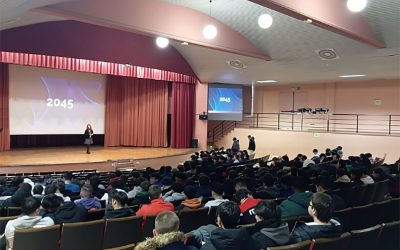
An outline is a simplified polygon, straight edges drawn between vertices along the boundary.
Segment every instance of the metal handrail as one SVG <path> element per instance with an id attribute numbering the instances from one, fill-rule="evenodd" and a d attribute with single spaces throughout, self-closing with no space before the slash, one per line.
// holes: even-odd
<path id="1" fill-rule="evenodd" d="M 234 122 L 232 121 L 223 121 L 212 130 L 212 142 L 216 142 L 226 134 L 235 128 L 257 128 L 277 130 L 313 132 L 340 133 L 349 133 L 375 135 L 400 136 L 400 115 L 392 114 L 387 115 L 359 114 L 317 114 L 290 112 L 281 112 L 277 113 L 263 113 L 243 114 L 243 120 Z"/>

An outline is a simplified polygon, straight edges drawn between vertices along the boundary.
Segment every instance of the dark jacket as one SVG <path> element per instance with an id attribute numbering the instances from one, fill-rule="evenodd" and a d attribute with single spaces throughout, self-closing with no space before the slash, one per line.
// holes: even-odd
<path id="1" fill-rule="evenodd" d="M 251 139 L 250 138 L 249 143 L 248 150 L 253 150 L 254 152 L 256 148 L 255 141 Z"/>
<path id="2" fill-rule="evenodd" d="M 84 207 L 75 205 L 75 203 L 73 202 L 67 202 L 62 205 L 53 213 L 46 214 L 45 216 L 52 218 L 55 224 L 70 223 L 78 222 L 82 222 L 87 220 L 87 211 Z"/>
<path id="3" fill-rule="evenodd" d="M 135 248 L 135 250 L 190 250 L 194 250 L 198 248 L 196 248 L 192 246 L 185 246 L 183 242 L 184 238 L 184 234 L 181 232 L 171 232 L 169 233 L 161 234 L 148 239 L 138 244 Z"/>
<path id="4" fill-rule="evenodd" d="M 21 188 L 19 188 L 11 197 L 6 199 L 2 204 L 2 207 L 21 207 L 21 205 L 25 198 L 30 197 L 31 195 L 31 193 Z"/>
<path id="5" fill-rule="evenodd" d="M 281 210 L 281 217 L 284 218 L 293 217 L 295 216 L 308 215 L 308 208 L 309 202 L 313 193 L 311 192 L 301 192 L 299 193 L 295 193 L 286 200 L 283 201 L 279 206 Z"/>
<path id="6" fill-rule="evenodd" d="M 106 219 L 115 218 L 119 218 L 123 217 L 134 216 L 135 214 L 136 213 L 132 210 L 126 207 L 123 208 L 114 210 L 107 210 L 106 209 L 104 218 Z"/>
<path id="7" fill-rule="evenodd" d="M 309 225 L 303 222 L 299 222 L 292 235 L 293 241 L 297 242 L 314 239 L 318 238 L 322 238 L 335 237 L 340 236 L 342 232 L 342 227 L 340 223 L 336 220 L 335 219 L 331 219 L 329 223 L 331 224 L 327 225 L 313 225 L 309 223 Z"/>
<path id="8" fill-rule="evenodd" d="M 216 228 L 216 229 L 212 231 L 210 237 L 210 241 L 206 242 L 200 249 L 205 250 L 214 250 L 218 249 L 231 250 L 240 250 L 242 249 L 251 250 L 255 249 L 252 244 L 252 241 L 245 228 L 231 229 Z"/>
<path id="9" fill-rule="evenodd" d="M 269 247 L 284 245 L 288 243 L 290 238 L 290 233 L 288 225 L 286 222 L 283 222 L 279 219 L 268 219 L 256 223 L 254 231 L 256 231 L 252 236 L 253 242 L 256 249 L 265 249 Z"/>

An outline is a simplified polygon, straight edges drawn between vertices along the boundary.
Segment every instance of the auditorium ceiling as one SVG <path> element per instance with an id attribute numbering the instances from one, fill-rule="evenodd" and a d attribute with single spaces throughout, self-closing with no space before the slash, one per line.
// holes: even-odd
<path id="1" fill-rule="evenodd" d="M 65 20 L 75 20 L 154 37 L 162 36 L 170 39 L 170 46 L 174 46 L 184 57 L 202 82 L 215 82 L 264 85 L 271 84 L 294 84 L 383 79 L 400 79 L 400 0 L 368 0 L 368 4 L 362 12 L 354 13 L 347 10 L 346 0 L 214 0 L 128 0 L 0 0 L 0 29 L 4 30 L 42 22 Z M 215 39 L 205 39 L 202 34 L 203 27 L 211 22 L 219 31 Z M 271 27 L 264 29 L 260 28 L 257 21 L 261 14 L 269 14 L 273 20 Z M 340 75 L 366 75 L 361 78 L 339 78 Z M 272 83 L 257 83 L 266 80 L 277 81 Z"/>

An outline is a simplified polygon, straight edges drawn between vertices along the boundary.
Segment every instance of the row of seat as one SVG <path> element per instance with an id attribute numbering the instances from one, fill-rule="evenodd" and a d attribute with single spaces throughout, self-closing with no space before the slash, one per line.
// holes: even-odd
<path id="1" fill-rule="evenodd" d="M 333 238 L 320 238 L 289 245 L 276 247 L 270 247 L 266 250 L 367 250 L 375 250 L 379 249 L 386 250 L 399 250 L 400 221 L 394 221 L 386 224 L 380 224 L 361 230 L 354 230 L 342 234 L 341 236 Z"/>

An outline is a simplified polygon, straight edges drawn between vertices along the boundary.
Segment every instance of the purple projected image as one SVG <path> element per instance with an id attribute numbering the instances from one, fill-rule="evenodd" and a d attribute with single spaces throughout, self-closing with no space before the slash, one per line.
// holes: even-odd
<path id="1" fill-rule="evenodd" d="M 88 74 L 77 72 L 68 72 L 62 71 L 59 76 L 54 75 L 55 70 L 46 70 L 52 72 L 39 72 L 47 69 L 41 69 L 34 72 L 30 71 L 26 74 L 14 75 L 11 80 L 10 89 L 10 120 L 11 134 L 81 134 L 84 127 L 88 123 L 96 124 L 96 133 L 104 133 L 104 110 L 105 88 L 104 80 L 101 75 Z"/>

